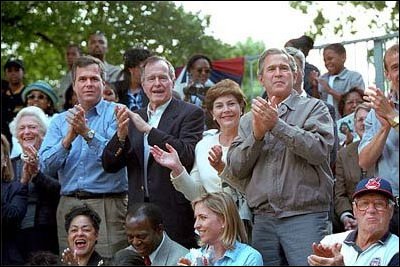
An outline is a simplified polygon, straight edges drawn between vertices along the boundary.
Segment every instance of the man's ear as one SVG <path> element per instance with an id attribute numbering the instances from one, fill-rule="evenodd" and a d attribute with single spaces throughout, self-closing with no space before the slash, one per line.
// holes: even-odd
<path id="1" fill-rule="evenodd" d="M 264 80 L 262 75 L 259 75 L 258 74 L 257 79 L 262 85 L 263 81 Z"/>

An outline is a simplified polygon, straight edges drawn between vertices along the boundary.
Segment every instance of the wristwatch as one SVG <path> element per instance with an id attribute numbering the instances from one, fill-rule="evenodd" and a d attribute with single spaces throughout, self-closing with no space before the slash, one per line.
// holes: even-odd
<path id="1" fill-rule="evenodd" d="M 94 130 L 90 129 L 87 133 L 85 137 L 83 138 L 87 141 L 85 142 L 89 142 L 94 138 L 95 132 Z"/>
<path id="2" fill-rule="evenodd" d="M 399 123 L 399 115 L 396 116 L 392 119 L 389 120 L 389 122 L 392 128 L 394 128 L 398 127 Z"/>

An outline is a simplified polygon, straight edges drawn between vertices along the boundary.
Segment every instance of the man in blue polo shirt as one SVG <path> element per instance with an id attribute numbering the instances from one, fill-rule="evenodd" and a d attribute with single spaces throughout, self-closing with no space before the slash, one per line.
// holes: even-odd
<path id="1" fill-rule="evenodd" d="M 399 266 L 399 237 L 389 231 L 389 226 L 390 220 L 393 214 L 395 204 L 391 186 L 388 181 L 378 177 L 361 180 L 357 185 L 353 197 L 353 209 L 354 215 L 358 222 L 358 229 L 336 234 L 329 235 L 322 239 L 320 244 L 312 244 L 314 254 L 308 256 L 308 263 L 312 266 L 339 266 L 343 265 L 358 266 Z"/>

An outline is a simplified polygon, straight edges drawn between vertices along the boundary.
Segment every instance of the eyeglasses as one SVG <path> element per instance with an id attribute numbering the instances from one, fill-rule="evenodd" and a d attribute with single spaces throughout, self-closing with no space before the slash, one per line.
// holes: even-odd
<path id="1" fill-rule="evenodd" d="M 372 203 L 374 208 L 378 211 L 385 211 L 387 208 L 389 203 L 385 200 L 377 200 L 370 202 L 372 201 L 364 200 L 358 200 L 360 201 L 355 201 L 353 202 L 360 211 L 365 211 L 369 208 L 371 203 Z"/>
<path id="2" fill-rule="evenodd" d="M 31 94 L 27 96 L 27 99 L 31 100 L 35 99 L 44 100 L 42 99 L 47 99 L 47 98 L 46 96 L 41 94 L 37 95 L 33 94 Z"/>

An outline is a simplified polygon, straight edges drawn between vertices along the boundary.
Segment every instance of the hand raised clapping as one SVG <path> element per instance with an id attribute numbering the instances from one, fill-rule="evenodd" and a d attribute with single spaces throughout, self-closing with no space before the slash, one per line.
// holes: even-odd
<path id="1" fill-rule="evenodd" d="M 85 111 L 82 106 L 79 104 L 74 106 L 74 108 L 69 109 L 66 118 L 67 122 L 71 125 L 72 130 L 77 134 L 82 135 L 80 136 L 85 136 L 89 130 L 89 128 L 87 125 L 87 121 L 85 117 Z"/>
<path id="2" fill-rule="evenodd" d="M 161 148 L 156 145 L 152 147 L 150 147 L 150 152 L 153 156 L 157 163 L 172 170 L 172 174 L 174 177 L 178 176 L 182 172 L 184 168 L 179 158 L 179 156 L 177 152 L 172 146 L 167 143 L 166 145 L 167 151 L 162 150 Z"/>
<path id="3" fill-rule="evenodd" d="M 225 167 L 225 163 L 222 159 L 223 152 L 222 149 L 221 145 L 215 145 L 210 149 L 208 159 L 210 163 L 211 166 L 219 173 L 221 173 Z"/>
<path id="4" fill-rule="evenodd" d="M 77 256 L 76 255 L 76 251 L 73 252 L 70 248 L 65 248 L 61 256 L 61 262 L 62 262 L 67 265 L 71 265 L 78 266 L 79 264 L 79 260 Z"/>

